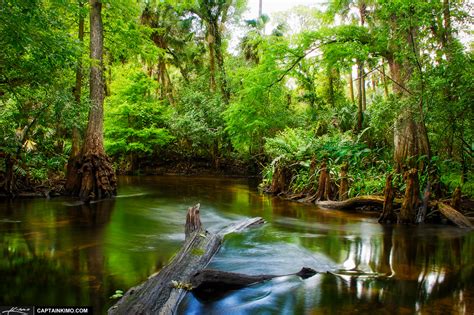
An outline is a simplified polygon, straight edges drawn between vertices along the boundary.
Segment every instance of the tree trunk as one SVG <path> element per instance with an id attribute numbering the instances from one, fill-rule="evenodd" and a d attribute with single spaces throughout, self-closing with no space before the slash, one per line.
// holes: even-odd
<path id="1" fill-rule="evenodd" d="M 395 223 L 396 221 L 396 216 L 394 212 L 393 205 L 393 203 L 395 195 L 393 188 L 392 181 L 393 175 L 389 174 L 386 179 L 386 184 L 385 186 L 384 193 L 383 208 L 382 213 L 378 220 L 379 223 Z"/>
<path id="2" fill-rule="evenodd" d="M 458 186 L 453 193 L 451 203 L 451 207 L 459 211 L 461 210 L 461 198 L 462 196 L 460 187 Z"/>
<path id="3" fill-rule="evenodd" d="M 362 87 L 362 110 L 364 114 L 366 110 L 367 99 L 366 96 L 365 74 L 366 76 L 365 71 L 362 63 L 361 76 L 362 74 L 362 81 L 361 79 Z"/>
<path id="4" fill-rule="evenodd" d="M 318 189 L 316 195 L 316 199 L 317 201 L 322 200 L 329 200 L 330 194 L 330 182 L 329 173 L 327 169 L 327 164 L 326 160 L 324 160 L 321 165 L 320 174 L 318 184 Z"/>
<path id="5" fill-rule="evenodd" d="M 419 224 L 424 223 L 426 218 L 431 192 L 431 185 L 429 180 L 428 179 L 423 195 L 422 205 L 420 208 L 416 216 L 416 223 Z"/>
<path id="6" fill-rule="evenodd" d="M 416 110 L 408 108 L 403 111 L 397 119 L 394 131 L 394 160 L 397 166 L 397 170 L 401 172 L 411 167 L 418 167 L 422 170 L 422 165 L 416 165 L 419 157 L 425 155 L 430 159 L 430 146 L 423 114 L 423 100 L 421 97 L 418 109 L 418 115 L 415 115 Z M 402 48 L 399 45 L 393 44 L 397 42 L 392 40 L 390 50 L 392 52 L 386 55 L 392 77 L 394 93 L 400 98 L 407 98 L 411 93 L 406 87 L 412 75 L 414 67 L 410 60 L 406 57 L 403 61 L 398 61 L 394 54 Z M 406 38 L 407 45 L 413 48 L 416 57 L 417 53 L 415 50 L 415 29 L 412 27 L 407 31 Z M 393 30 L 398 29 L 398 20 L 397 16 L 393 16 L 390 23 Z"/>
<path id="7" fill-rule="evenodd" d="M 70 154 L 67 165 L 65 189 L 66 193 L 72 195 L 78 194 L 80 187 L 80 181 L 81 177 L 79 172 L 81 157 L 81 151 L 80 147 L 81 137 L 77 124 L 74 124 L 72 131 L 72 145 Z M 82 85 L 82 54 L 78 59 L 78 64 L 76 70 L 75 85 L 73 94 L 77 111 L 76 116 L 80 117 L 79 107 L 81 103 Z M 84 38 L 84 18 L 82 11 L 84 5 L 83 1 L 79 1 L 79 16 L 78 39 L 82 46 Z"/>
<path id="8" fill-rule="evenodd" d="M 230 96 L 227 85 L 227 78 L 224 63 L 224 59 L 222 49 L 222 37 L 219 29 L 219 25 L 216 25 L 212 28 L 214 29 L 215 47 L 215 53 L 219 70 L 219 74 L 220 86 L 221 91 L 225 104 L 229 104 Z"/>
<path id="9" fill-rule="evenodd" d="M 341 180 L 339 188 L 339 200 L 342 201 L 347 199 L 348 197 L 349 186 L 348 175 L 348 164 L 346 163 L 345 162 L 341 168 L 341 171 L 340 176 Z"/>
<path id="10" fill-rule="evenodd" d="M 442 33 L 441 40 L 442 45 L 446 53 L 446 58 L 448 62 L 452 59 L 452 53 L 453 53 L 451 45 L 452 41 L 451 15 L 450 6 L 450 1 L 448 0 L 443 0 L 443 23 L 444 29 Z"/>
<path id="11" fill-rule="evenodd" d="M 16 189 L 16 185 L 15 181 L 14 170 L 15 161 L 14 157 L 10 154 L 5 154 L 4 158 L 5 160 L 5 177 L 3 185 L 3 188 L 6 194 L 13 197 Z"/>
<path id="12" fill-rule="evenodd" d="M 355 103 L 354 86 L 352 74 L 352 71 L 349 75 L 349 88 L 351 103 L 354 104 L 355 104 Z"/>
<path id="13" fill-rule="evenodd" d="M 202 270 L 210 261 L 221 246 L 225 235 L 232 233 L 241 231 L 248 227 L 264 224 L 263 218 L 254 218 L 235 223 L 223 229 L 215 234 L 207 231 L 201 226 L 199 216 L 199 205 L 189 208 L 185 227 L 187 236 L 182 247 L 170 263 L 157 274 L 150 276 L 147 281 L 133 288 L 129 289 L 116 305 L 112 307 L 108 310 L 108 314 L 174 314 L 178 305 L 185 295 L 187 291 L 193 288 L 191 281 L 192 276 Z"/>
<path id="14" fill-rule="evenodd" d="M 90 42 L 90 56 L 91 60 L 90 79 L 90 90 L 91 106 L 88 123 L 82 155 L 81 168 L 81 172 L 82 176 L 79 197 L 84 200 L 88 200 L 92 198 L 104 198 L 112 197 L 116 192 L 116 178 L 109 159 L 105 152 L 103 144 L 103 112 L 104 90 L 103 65 L 103 30 L 101 12 L 102 4 L 100 0 L 90 0 L 90 23 L 91 27 Z"/>
<path id="15" fill-rule="evenodd" d="M 415 217 L 419 204 L 419 192 L 418 173 L 417 169 L 414 168 L 404 173 L 404 176 L 406 180 L 406 187 L 405 194 L 400 212 L 399 223 L 415 223 Z"/>
<path id="16" fill-rule="evenodd" d="M 215 38 L 212 31 L 210 30 L 209 29 L 207 39 L 209 51 L 209 55 L 210 69 L 209 67 L 210 73 L 210 88 L 211 92 L 215 92 L 216 90 L 215 60 Z"/>
<path id="17" fill-rule="evenodd" d="M 385 99 L 388 99 L 389 93 L 388 88 L 388 84 L 386 76 L 385 67 L 385 66 L 383 63 L 381 67 L 382 75 L 382 77 L 384 89 L 384 93 Z"/>
<path id="18" fill-rule="evenodd" d="M 276 194 L 283 193 L 287 191 L 288 184 L 291 178 L 291 176 L 289 170 L 283 165 L 278 164 L 280 163 L 276 163 L 275 166 L 274 174 L 273 174 L 271 186 L 268 192 L 271 193 Z"/>
<path id="19" fill-rule="evenodd" d="M 356 130 L 360 132 L 362 130 L 363 122 L 363 102 L 364 104 L 363 97 L 363 87 L 364 83 L 363 72 L 363 66 L 361 61 L 360 60 L 357 64 L 358 74 L 358 104 L 357 121 L 357 125 Z"/>

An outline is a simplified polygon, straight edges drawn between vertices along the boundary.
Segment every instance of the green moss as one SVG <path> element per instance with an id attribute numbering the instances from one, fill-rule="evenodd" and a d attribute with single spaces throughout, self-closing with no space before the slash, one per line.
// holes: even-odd
<path id="1" fill-rule="evenodd" d="M 193 249 L 191 253 L 192 253 L 192 255 L 198 256 L 202 256 L 204 254 L 204 250 L 200 248 L 197 248 Z"/>

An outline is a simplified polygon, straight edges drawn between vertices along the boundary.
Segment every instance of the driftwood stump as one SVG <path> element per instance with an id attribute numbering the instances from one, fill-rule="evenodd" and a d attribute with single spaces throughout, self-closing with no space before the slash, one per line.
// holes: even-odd
<path id="1" fill-rule="evenodd" d="M 404 175 L 406 182 L 406 187 L 405 194 L 400 212 L 399 219 L 398 218 L 399 223 L 415 223 L 415 216 L 420 202 L 419 199 L 419 190 L 418 173 L 417 169 L 414 168 L 404 173 Z"/>
<path id="2" fill-rule="evenodd" d="M 199 215 L 199 204 L 188 209 L 186 228 L 187 237 L 182 247 L 170 263 L 166 266 L 158 273 L 152 276 L 145 282 L 128 290 L 122 298 L 112 307 L 108 310 L 108 314 L 173 314 L 188 290 L 192 289 L 191 280 L 192 276 L 197 272 L 203 269 L 210 261 L 214 255 L 219 249 L 223 241 L 224 236 L 233 232 L 238 232 L 248 227 L 264 224 L 263 218 L 252 218 L 235 223 L 214 234 L 204 230 L 200 222 Z"/>
<path id="3" fill-rule="evenodd" d="M 340 176 L 341 180 L 340 179 L 339 194 L 339 200 L 342 201 L 347 199 L 348 197 L 349 188 L 348 173 L 348 164 L 344 163 L 341 168 Z"/>
<path id="4" fill-rule="evenodd" d="M 386 179 L 386 182 L 384 192 L 384 197 L 382 213 L 378 220 L 379 223 L 395 223 L 397 219 L 396 215 L 395 215 L 393 207 L 393 203 L 395 195 L 392 182 L 393 176 L 392 174 L 389 174 Z"/>
<path id="5" fill-rule="evenodd" d="M 290 182 L 291 178 L 291 174 L 288 168 L 283 165 L 281 165 L 277 163 L 275 166 L 274 175 L 273 173 L 272 181 L 271 185 L 268 191 L 269 193 L 276 194 L 283 193 L 287 191 L 288 183 Z"/>
<path id="6" fill-rule="evenodd" d="M 329 200 L 330 198 L 330 182 L 329 173 L 327 169 L 327 161 L 325 160 L 324 159 L 321 165 L 320 174 L 318 183 L 318 187 L 316 195 L 316 199 L 317 201 L 322 200 Z"/>

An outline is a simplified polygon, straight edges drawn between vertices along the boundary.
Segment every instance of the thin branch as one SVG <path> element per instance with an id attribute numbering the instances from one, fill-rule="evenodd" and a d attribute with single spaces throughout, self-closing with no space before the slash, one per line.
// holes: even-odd
<path id="1" fill-rule="evenodd" d="M 338 40 L 331 40 L 333 41 L 326 42 L 314 47 L 306 52 L 302 55 L 298 57 L 288 69 L 284 71 L 284 73 L 275 81 L 266 87 L 269 88 L 282 81 L 287 74 L 297 65 L 298 65 L 300 61 L 306 57 L 306 56 L 314 51 L 319 48 L 325 45 L 336 42 Z"/>
<path id="2" fill-rule="evenodd" d="M 381 70 L 377 68 L 376 70 L 380 72 L 385 77 L 389 79 L 398 86 L 411 95 L 415 95 L 413 93 L 402 85 L 386 74 L 384 74 Z"/>

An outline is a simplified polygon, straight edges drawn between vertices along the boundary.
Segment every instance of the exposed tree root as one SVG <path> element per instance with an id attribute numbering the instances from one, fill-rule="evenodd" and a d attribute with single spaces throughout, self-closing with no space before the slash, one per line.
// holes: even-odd
<path id="1" fill-rule="evenodd" d="M 81 187 L 79 197 L 84 200 L 107 198 L 113 197 L 116 193 L 116 178 L 110 160 L 106 155 L 89 154 L 83 156 L 81 169 L 82 179 Z"/>

